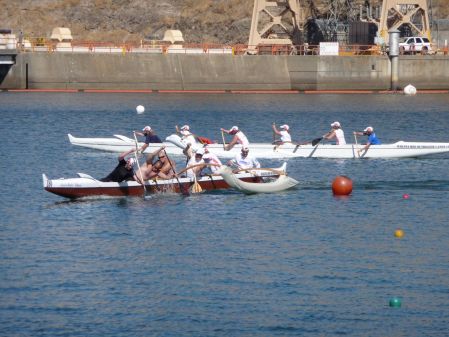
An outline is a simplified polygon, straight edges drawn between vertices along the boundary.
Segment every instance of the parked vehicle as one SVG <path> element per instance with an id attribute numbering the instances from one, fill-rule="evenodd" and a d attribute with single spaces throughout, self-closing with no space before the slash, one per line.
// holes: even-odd
<path id="1" fill-rule="evenodd" d="M 418 52 L 422 54 L 426 54 L 432 51 L 431 43 L 430 42 L 428 38 L 422 37 L 406 37 L 403 42 L 399 42 L 399 50 L 401 54 L 414 54 Z"/>

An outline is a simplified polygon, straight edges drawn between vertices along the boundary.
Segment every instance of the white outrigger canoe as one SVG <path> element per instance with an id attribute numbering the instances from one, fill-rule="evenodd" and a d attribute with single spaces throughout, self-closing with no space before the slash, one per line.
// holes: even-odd
<path id="1" fill-rule="evenodd" d="M 449 152 L 449 143 L 433 142 L 413 142 L 399 141 L 395 143 L 370 146 L 367 151 L 357 152 L 365 146 L 361 144 L 334 145 L 321 142 L 315 145 L 310 144 L 299 145 L 292 143 L 286 143 L 278 146 L 268 143 L 251 143 L 249 147 L 251 154 L 257 158 L 292 158 L 296 157 L 311 158 L 355 159 L 362 158 L 407 158 L 424 156 Z M 137 145 L 134 140 L 125 136 L 119 135 L 114 135 L 115 138 L 78 138 L 69 134 L 68 136 L 71 144 L 88 148 L 112 152 L 123 152 Z M 185 146 L 180 137 L 176 135 L 170 135 L 163 144 L 157 143 L 151 144 L 144 152 L 149 153 L 163 145 L 168 155 L 182 155 L 182 151 Z M 239 144 L 229 151 L 225 151 L 222 143 L 208 144 L 209 151 L 221 158 L 234 158 L 241 148 Z M 195 144 L 194 147 L 198 148 L 201 144 Z M 138 143 L 139 147 L 144 143 Z"/>

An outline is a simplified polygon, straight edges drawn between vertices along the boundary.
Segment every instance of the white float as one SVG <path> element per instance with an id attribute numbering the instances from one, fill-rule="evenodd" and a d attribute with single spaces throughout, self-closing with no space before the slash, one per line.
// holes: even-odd
<path id="1" fill-rule="evenodd" d="M 417 91 L 416 87 L 414 87 L 414 86 L 410 84 L 408 85 L 404 88 L 404 94 L 412 96 L 410 95 L 416 95 Z"/>

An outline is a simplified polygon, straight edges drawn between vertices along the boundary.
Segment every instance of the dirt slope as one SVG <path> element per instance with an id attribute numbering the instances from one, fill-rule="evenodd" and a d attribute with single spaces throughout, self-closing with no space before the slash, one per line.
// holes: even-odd
<path id="1" fill-rule="evenodd" d="M 249 35 L 253 5 L 253 0 L 0 0 L 0 28 L 11 28 L 16 32 L 23 31 L 25 37 L 49 37 L 53 28 L 58 26 L 70 28 L 75 39 L 80 40 L 113 41 L 117 42 L 136 41 L 143 39 L 161 39 L 165 30 L 170 29 L 180 29 L 183 33 L 185 40 L 189 42 L 232 43 L 247 43 Z M 449 13 L 449 0 L 440 0 L 433 12 L 440 18 L 447 17 Z M 326 3 L 331 1 L 311 1 L 316 8 L 324 8 Z M 352 1 L 357 6 L 365 1 Z"/>

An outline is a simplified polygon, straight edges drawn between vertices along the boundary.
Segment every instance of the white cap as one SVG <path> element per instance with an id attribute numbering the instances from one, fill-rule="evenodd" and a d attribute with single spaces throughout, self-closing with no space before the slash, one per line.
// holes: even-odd
<path id="1" fill-rule="evenodd" d="M 196 155 L 204 155 L 204 150 L 205 149 L 201 148 L 197 150 L 195 154 Z"/>
<path id="2" fill-rule="evenodd" d="M 238 126 L 231 126 L 233 127 L 229 130 L 232 131 L 238 131 L 239 130 Z"/>
<path id="3" fill-rule="evenodd" d="M 373 132 L 374 128 L 373 130 L 373 127 L 369 126 L 365 128 L 364 131 L 365 132 L 369 132 L 367 131 Z"/>
<path id="4" fill-rule="evenodd" d="M 185 130 L 189 131 L 190 130 L 189 125 L 185 125 L 181 127 L 181 130 Z"/>
<path id="5" fill-rule="evenodd" d="M 135 163 L 135 159 L 134 158 L 130 158 L 127 160 L 127 164 L 130 164 L 128 165 L 133 166 Z"/>
<path id="6" fill-rule="evenodd" d="M 286 124 L 282 125 L 281 124 L 280 129 L 282 129 L 288 131 L 289 130 L 289 126 Z"/>
<path id="7" fill-rule="evenodd" d="M 336 127 L 340 128 L 341 126 L 339 122 L 337 121 L 336 121 L 332 123 L 331 126 L 332 127 Z"/>
<path id="8" fill-rule="evenodd" d="M 244 152 L 248 152 L 249 150 L 249 148 L 247 147 L 242 147 L 241 151 Z"/>
<path id="9" fill-rule="evenodd" d="M 146 126 L 141 130 L 145 132 L 146 131 L 151 131 L 152 130 L 150 126 Z"/>

